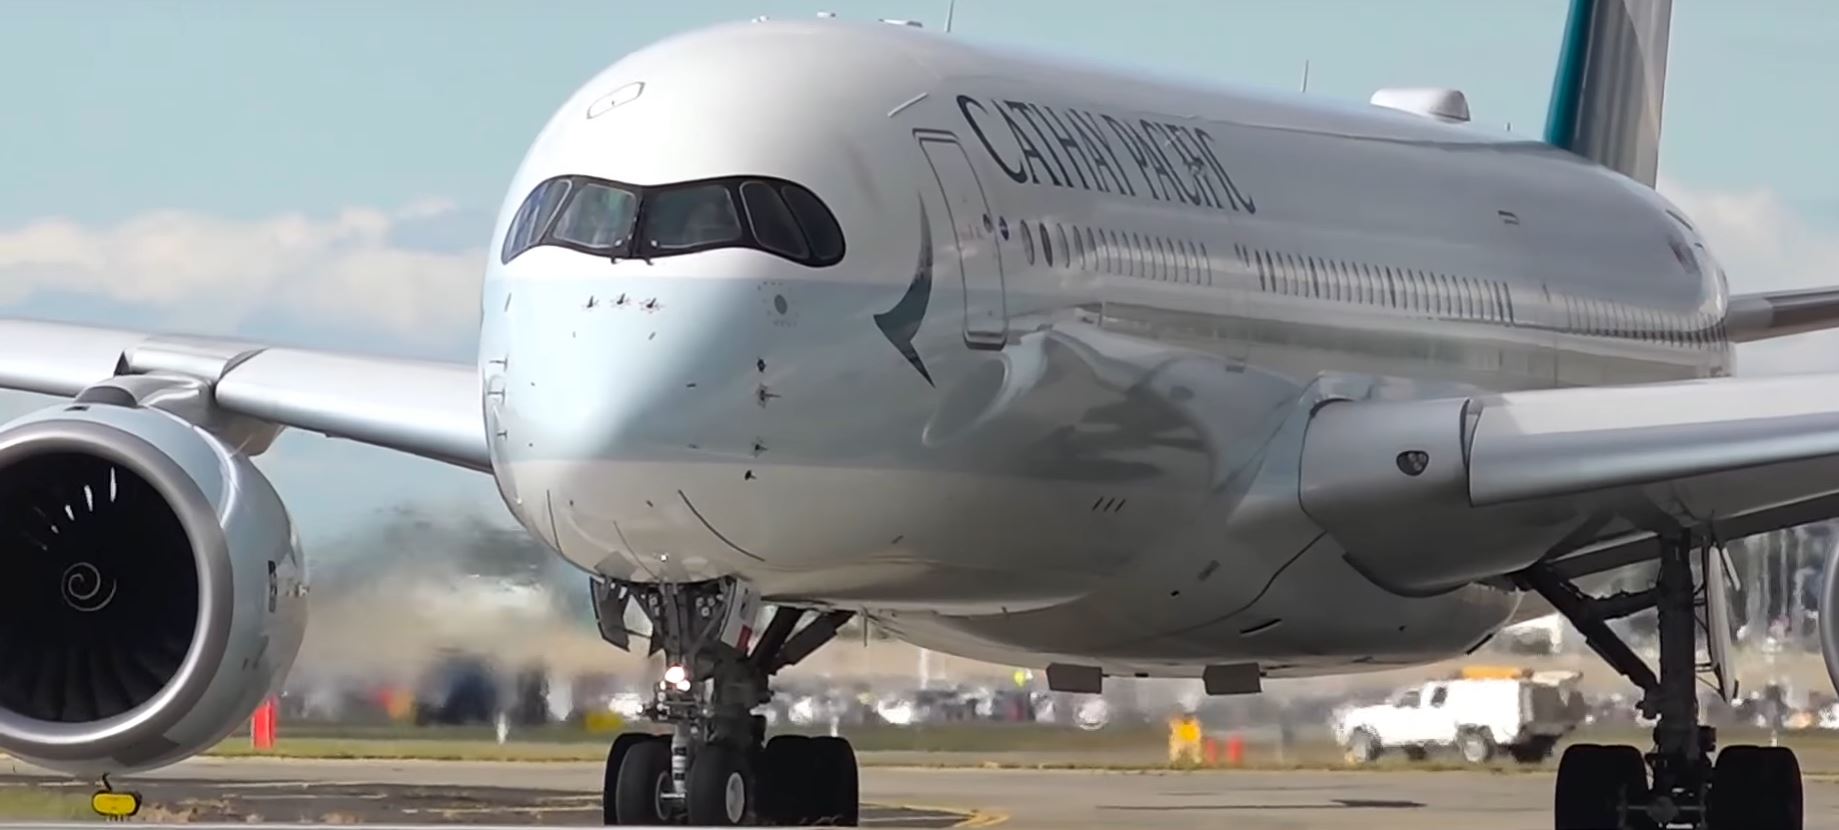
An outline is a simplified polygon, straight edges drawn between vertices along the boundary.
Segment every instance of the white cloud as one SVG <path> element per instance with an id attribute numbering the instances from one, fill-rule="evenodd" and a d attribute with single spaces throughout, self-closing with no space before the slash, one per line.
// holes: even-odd
<path id="1" fill-rule="evenodd" d="M 1839 227 L 1822 227 L 1809 222 L 1771 189 L 1757 188 L 1744 191 L 1701 191 L 1662 179 L 1659 189 L 1691 218 L 1706 237 L 1715 256 L 1725 267 L 1733 294 L 1839 286 Z M 1742 345 L 1738 348 L 1739 368 L 1745 374 L 1823 371 L 1839 371 L 1839 331 L 1825 331 Z"/>
<path id="2" fill-rule="evenodd" d="M 190 322 L 189 329 L 212 333 L 230 332 L 254 315 L 278 313 L 306 321 L 379 329 L 415 340 L 450 336 L 475 324 L 484 257 L 480 249 L 460 252 L 406 248 L 391 242 L 392 230 L 452 213 L 453 204 L 424 200 L 394 211 L 353 207 L 328 218 L 291 215 L 242 221 L 180 211 L 151 212 L 108 227 L 88 227 L 66 219 L 45 219 L 14 229 L 0 229 L 0 306 L 18 306 L 49 292 L 94 296 L 151 308 L 150 326 Z"/>

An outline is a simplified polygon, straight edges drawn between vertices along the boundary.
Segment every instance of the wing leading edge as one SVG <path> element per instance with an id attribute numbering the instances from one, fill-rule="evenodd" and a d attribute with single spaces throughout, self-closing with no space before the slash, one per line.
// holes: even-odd
<path id="1" fill-rule="evenodd" d="M 1585 573 L 1640 561 L 1654 550 L 1653 537 L 1687 532 L 1718 541 L 1839 517 L 1839 374 L 1762 378 L 1726 378 L 1627 386 L 1569 388 L 1421 400 L 1336 400 L 1316 408 L 1306 433 L 1299 481 L 1304 509 L 1348 548 L 1348 557 L 1376 582 L 1393 590 L 1432 592 L 1517 571 L 1537 561 L 1557 562 L 1587 556 L 1564 566 Z"/>
<path id="2" fill-rule="evenodd" d="M 163 373 L 180 375 L 211 384 L 216 405 L 224 411 L 283 426 L 297 428 L 413 454 L 474 470 L 490 470 L 479 379 L 474 366 L 272 347 L 230 340 L 168 337 L 130 331 L 23 320 L 0 320 L 0 388 L 70 397 L 98 382 L 122 375 Z"/>
<path id="3" fill-rule="evenodd" d="M 1730 339 L 1736 342 L 1747 342 L 1839 327 L 1839 287 L 1804 290 L 1737 295 L 1730 298 L 1727 317 L 1727 328 Z"/>
<path id="4" fill-rule="evenodd" d="M 1659 550 L 1646 530 L 1671 525 L 1696 530 L 1713 539 L 1728 540 L 1839 517 L 1839 375 L 1820 374 L 1758 378 L 1729 378 L 1627 387 L 1585 388 L 1514 393 L 1481 400 L 1469 434 L 1469 503 L 1481 507 L 1566 500 L 1580 509 L 1622 518 L 1601 527 L 1613 533 L 1561 554 L 1583 554 L 1596 547 L 1600 556 L 1576 558 L 1579 574 L 1649 558 Z"/>

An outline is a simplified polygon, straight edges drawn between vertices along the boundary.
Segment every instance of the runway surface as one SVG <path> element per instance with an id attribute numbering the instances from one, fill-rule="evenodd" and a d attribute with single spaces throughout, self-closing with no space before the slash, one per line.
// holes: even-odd
<path id="1" fill-rule="evenodd" d="M 1286 830 L 1300 828 L 1545 830 L 1550 827 L 1550 775 L 1535 773 L 1398 772 L 1225 772 L 1157 773 L 870 767 L 862 772 L 863 800 L 878 805 L 864 812 L 865 826 L 896 827 L 997 826 L 1008 828 L 1207 828 L 1230 826 L 1240 830 Z M 333 823 L 597 824 L 600 769 L 595 764 L 196 759 L 131 782 L 162 810 L 188 821 L 309 821 Z M 1809 780 L 1806 812 L 1809 830 L 1839 830 L 1839 781 Z M 28 768 L 0 766 L 0 786 L 44 787 L 49 781 Z"/>

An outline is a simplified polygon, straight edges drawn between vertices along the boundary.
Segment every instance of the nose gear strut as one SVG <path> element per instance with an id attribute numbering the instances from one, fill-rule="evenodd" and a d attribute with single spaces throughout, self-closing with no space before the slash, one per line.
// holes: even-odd
<path id="1" fill-rule="evenodd" d="M 859 822 L 857 763 L 849 743 L 839 738 L 782 735 L 766 741 L 765 719 L 751 712 L 771 700 L 770 678 L 779 670 L 799 662 L 834 637 L 854 613 L 778 606 L 757 639 L 753 627 L 761 606 L 760 594 L 744 581 L 726 578 L 692 583 L 637 583 L 597 580 L 592 585 L 595 613 L 604 640 L 629 649 L 631 633 L 624 626 L 624 610 L 633 600 L 652 624 L 648 654 L 664 654 L 667 668 L 644 712 L 646 719 L 669 728 L 669 735 L 632 732 L 617 737 L 609 753 L 603 794 L 605 824 L 634 825 L 687 824 L 725 826 L 759 823 L 854 826 Z"/>

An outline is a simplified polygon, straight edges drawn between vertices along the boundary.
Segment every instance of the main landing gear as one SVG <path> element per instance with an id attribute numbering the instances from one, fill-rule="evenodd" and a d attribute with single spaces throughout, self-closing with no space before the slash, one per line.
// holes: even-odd
<path id="1" fill-rule="evenodd" d="M 808 611 L 780 606 L 755 642 L 752 626 L 759 613 L 759 595 L 746 584 L 732 579 L 680 584 L 594 583 L 595 607 L 603 638 L 624 649 L 630 642 L 622 621 L 625 608 L 633 599 L 652 623 L 651 653 L 664 652 L 667 668 L 645 713 L 648 719 L 670 728 L 669 734 L 630 732 L 618 736 L 608 754 L 603 793 L 604 824 L 729 826 L 750 824 L 856 826 L 859 819 L 857 762 L 851 745 L 842 738 L 781 735 L 766 741 L 764 719 L 751 711 L 772 699 L 767 680 L 777 671 L 798 662 L 834 637 L 851 612 L 820 612 L 800 626 Z"/>
<path id="2" fill-rule="evenodd" d="M 1800 768 L 1793 752 L 1781 747 L 1731 746 L 1717 752 L 1714 729 L 1700 724 L 1696 690 L 1699 669 L 1696 652 L 1700 608 L 1704 610 L 1711 666 L 1727 693 L 1726 641 L 1722 553 L 1708 545 L 1696 547 L 1692 538 L 1662 539 L 1658 579 L 1652 589 L 1600 598 L 1587 595 L 1546 565 L 1521 573 L 1521 585 L 1541 594 L 1583 634 L 1591 648 L 1644 692 L 1640 710 L 1655 721 L 1653 750 L 1645 754 L 1630 746 L 1573 745 L 1564 753 L 1558 770 L 1554 803 L 1556 830 L 1656 830 L 1660 828 L 1697 828 L 1701 830 L 1802 830 L 1802 790 Z M 1659 676 L 1607 626 L 1607 622 L 1648 608 L 1658 611 Z M 1697 553 L 1705 579 L 1702 587 L 1696 581 L 1692 562 Z"/>

